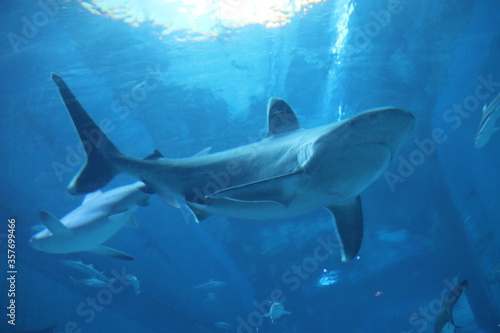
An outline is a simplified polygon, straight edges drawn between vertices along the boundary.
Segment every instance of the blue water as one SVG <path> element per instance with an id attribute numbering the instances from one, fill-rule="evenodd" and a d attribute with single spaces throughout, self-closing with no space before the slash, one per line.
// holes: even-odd
<path id="1" fill-rule="evenodd" d="M 54 332 L 205 332 L 366 333 L 434 332 L 433 323 L 443 297 L 455 283 L 467 278 L 470 283 L 455 321 L 468 323 L 456 332 L 500 332 L 500 192 L 498 145 L 500 136 L 494 134 L 485 148 L 474 149 L 474 141 L 483 108 L 500 92 L 500 2 L 492 0 L 432 1 L 326 1 L 312 4 L 280 27 L 267 27 L 261 23 L 227 27 L 223 19 L 212 29 L 198 30 L 201 21 L 191 20 L 192 32 L 182 28 L 162 36 L 162 24 L 133 26 L 121 17 L 90 12 L 87 1 L 32 1 L 2 1 L 0 107 L 1 111 L 0 274 L 0 332 L 38 331 L 55 324 Z M 387 171 L 404 176 L 395 182 L 385 174 L 362 193 L 365 231 L 358 259 L 342 264 L 337 247 L 321 261 L 313 255 L 334 233 L 330 215 L 322 210 L 290 219 L 266 221 L 241 220 L 215 215 L 197 225 L 185 212 L 168 206 L 157 195 L 135 213 L 139 228 L 124 228 L 105 244 L 135 256 L 131 263 L 84 253 L 58 255 L 36 251 L 27 244 L 42 208 L 60 218 L 81 204 L 83 197 L 70 195 L 65 189 L 84 161 L 78 147 L 78 137 L 50 76 L 53 71 L 63 77 L 95 121 L 108 121 L 110 138 L 126 154 L 142 158 L 157 149 L 170 158 L 191 156 L 210 146 L 214 152 L 257 141 L 265 134 L 267 101 L 273 95 L 289 102 L 303 127 L 309 128 L 348 118 L 368 108 L 391 105 L 412 111 L 417 119 L 415 129 Z M 142 288 L 138 296 L 130 285 L 117 292 L 75 285 L 69 277 L 82 278 L 77 272 L 61 264 L 61 260 L 81 260 L 112 276 L 113 271 L 136 275 Z M 16 297 L 8 296 L 7 249 L 8 219 L 16 219 Z M 468 99 L 485 80 L 492 82 L 488 96 L 462 114 L 447 112 Z M 283 316 L 273 324 L 263 316 L 272 300 L 280 300 L 292 314 Z M 108 190 L 136 180 L 122 174 L 104 188 Z M 13 297 L 16 303 L 15 327 L 8 324 L 7 307 Z M 211 279 L 227 283 L 224 287 L 211 289 L 195 288 Z M 234 9 L 250 2 L 227 1 L 216 2 Z M 170 19 L 183 15 L 181 10 L 156 13 Z M 217 321 L 230 324 L 233 328 L 216 328 Z M 382 18 L 391 9 L 390 21 Z M 432 140 L 437 129 L 440 140 Z"/>

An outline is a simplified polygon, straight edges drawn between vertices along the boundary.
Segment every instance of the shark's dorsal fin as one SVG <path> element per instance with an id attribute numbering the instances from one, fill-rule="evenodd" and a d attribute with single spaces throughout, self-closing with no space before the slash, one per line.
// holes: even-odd
<path id="1" fill-rule="evenodd" d="M 71 233 L 70 229 L 67 228 L 61 221 L 56 218 L 51 214 L 44 210 L 39 211 L 39 215 L 44 224 L 54 236 L 62 236 Z"/>
<path id="2" fill-rule="evenodd" d="M 276 134 L 280 134 L 300 129 L 300 126 L 297 118 L 293 111 L 288 104 L 284 101 L 280 99 L 276 98 L 270 98 L 268 105 L 268 131 L 267 135 L 268 137 Z"/>
<path id="3" fill-rule="evenodd" d="M 83 201 L 83 205 L 84 204 L 98 196 L 102 194 L 102 192 L 101 190 L 97 190 L 97 191 L 90 193 L 86 195 Z"/>
<path id="4" fill-rule="evenodd" d="M 153 153 L 144 158 L 144 160 L 155 160 L 164 157 L 162 153 L 158 150 L 155 149 Z"/>

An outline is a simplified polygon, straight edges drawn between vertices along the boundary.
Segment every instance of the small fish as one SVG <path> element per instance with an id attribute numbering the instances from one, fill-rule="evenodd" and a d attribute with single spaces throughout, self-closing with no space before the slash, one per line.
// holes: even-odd
<path id="1" fill-rule="evenodd" d="M 214 302 L 216 299 L 216 295 L 213 293 L 208 293 L 203 300 L 203 302 L 201 303 L 205 304 Z"/>
<path id="2" fill-rule="evenodd" d="M 70 278 L 75 284 L 80 285 L 96 288 L 105 288 L 109 287 L 109 285 L 114 279 L 113 279 L 108 282 L 103 281 L 97 278 L 93 278 L 81 279 L 78 280 L 71 277 Z"/>
<path id="3" fill-rule="evenodd" d="M 127 274 L 125 277 L 126 280 L 131 284 L 134 289 L 136 295 L 137 295 L 141 292 L 140 289 L 140 282 L 136 276 L 134 275 Z"/>
<path id="4" fill-rule="evenodd" d="M 269 317 L 271 320 L 273 324 L 276 319 L 279 319 L 282 315 L 287 314 L 293 314 L 290 312 L 285 310 L 283 304 L 278 302 L 273 302 L 270 308 L 269 312 L 264 315 L 265 317 Z"/>
<path id="5" fill-rule="evenodd" d="M 226 283 L 221 281 L 218 281 L 210 279 L 209 281 L 195 286 L 194 289 L 213 289 L 220 288 L 226 286 Z"/>
<path id="6" fill-rule="evenodd" d="M 474 140 L 475 142 L 475 148 L 480 148 L 484 146 L 489 142 L 491 135 L 500 129 L 500 127 L 495 126 L 498 118 L 500 115 L 500 94 L 488 105 L 483 108 L 483 115 L 479 126 L 479 130 Z"/>
<path id="7" fill-rule="evenodd" d="M 60 262 L 65 265 L 82 273 L 92 278 L 97 278 L 103 281 L 108 281 L 109 279 L 104 274 L 104 273 L 94 268 L 95 267 L 91 264 L 86 264 L 84 263 L 80 260 L 77 261 L 73 260 L 61 260 Z"/>
<path id="8" fill-rule="evenodd" d="M 215 327 L 226 330 L 230 330 L 235 329 L 233 328 L 235 327 L 230 324 L 225 322 L 216 322 L 214 325 Z"/>

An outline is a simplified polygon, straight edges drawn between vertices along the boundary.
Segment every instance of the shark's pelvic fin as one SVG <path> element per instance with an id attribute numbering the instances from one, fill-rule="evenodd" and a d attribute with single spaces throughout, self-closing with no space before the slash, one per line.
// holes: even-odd
<path id="1" fill-rule="evenodd" d="M 211 213 L 207 212 L 202 209 L 199 209 L 195 204 L 190 202 L 186 202 L 186 205 L 194 216 L 196 221 L 196 223 L 198 223 L 212 215 Z"/>
<path id="2" fill-rule="evenodd" d="M 361 245 L 363 234 L 363 220 L 361 202 L 360 196 L 356 196 L 356 197 L 346 201 L 342 204 L 338 204 L 327 207 L 334 216 L 336 226 L 337 236 L 341 244 L 340 248 L 342 261 L 346 262 L 356 257 Z"/>
<path id="3" fill-rule="evenodd" d="M 87 159 L 86 163 L 70 183 L 68 190 L 71 194 L 83 194 L 95 191 L 106 185 L 118 173 L 109 161 L 110 158 L 122 155 L 117 148 L 86 112 L 62 78 L 53 72 L 51 77 L 58 87 L 59 92 L 74 123 L 79 136 L 87 155 Z"/>
<path id="4" fill-rule="evenodd" d="M 284 101 L 280 99 L 276 98 L 270 98 L 268 105 L 268 131 L 267 136 L 289 132 L 294 130 L 301 129 L 297 118 L 295 114 L 289 105 Z"/>
<path id="5" fill-rule="evenodd" d="M 100 246 L 94 249 L 87 251 L 95 254 L 105 256 L 107 256 L 122 260 L 133 260 L 135 259 L 131 256 L 127 254 L 112 248 L 104 246 Z"/>
<path id="6" fill-rule="evenodd" d="M 39 211 L 39 215 L 43 223 L 51 233 L 55 236 L 60 236 L 69 235 L 72 231 L 66 227 L 62 222 L 46 211 L 44 210 Z"/>

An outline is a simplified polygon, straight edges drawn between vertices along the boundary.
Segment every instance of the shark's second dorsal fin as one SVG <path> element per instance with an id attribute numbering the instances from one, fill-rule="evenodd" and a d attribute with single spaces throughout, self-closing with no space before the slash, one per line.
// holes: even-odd
<path id="1" fill-rule="evenodd" d="M 144 160 L 155 160 L 164 157 L 162 153 L 158 150 L 155 149 L 153 153 L 144 158 Z"/>
<path id="2" fill-rule="evenodd" d="M 43 223 L 49 230 L 54 236 L 67 234 L 71 232 L 62 222 L 46 211 L 42 209 L 39 213 L 40 218 L 42 219 Z"/>
<path id="3" fill-rule="evenodd" d="M 268 105 L 268 131 L 267 136 L 289 132 L 294 130 L 301 129 L 297 118 L 293 111 L 288 104 L 284 101 L 280 99 L 276 98 L 270 98 Z"/>

